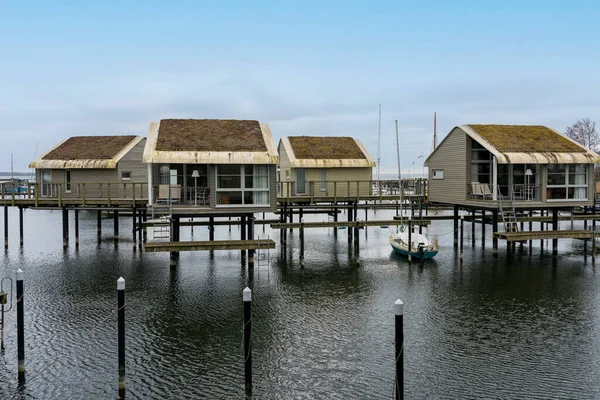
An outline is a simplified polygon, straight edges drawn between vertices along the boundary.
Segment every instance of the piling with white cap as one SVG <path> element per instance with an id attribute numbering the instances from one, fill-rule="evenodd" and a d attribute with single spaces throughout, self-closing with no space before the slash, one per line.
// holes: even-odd
<path id="1" fill-rule="evenodd" d="M 25 381 L 25 355 L 24 332 L 24 304 L 23 300 L 24 288 L 23 280 L 24 274 L 21 268 L 16 271 L 16 283 L 17 305 L 17 339 L 18 361 L 18 377 L 19 381 Z"/>
<path id="2" fill-rule="evenodd" d="M 117 281 L 118 303 L 118 371 L 119 375 L 118 386 L 118 395 L 120 399 L 124 399 L 126 390 L 125 375 L 125 303 L 124 299 L 125 285 L 125 281 L 123 277 L 120 277 Z"/>
<path id="3" fill-rule="evenodd" d="M 251 315 L 252 293 L 250 288 L 246 287 L 243 291 L 244 313 L 244 356 L 245 378 L 245 393 L 246 399 L 252 399 L 252 362 L 251 339 L 251 323 L 252 325 Z"/>
<path id="4" fill-rule="evenodd" d="M 395 386 L 396 400 L 404 400 L 404 376 L 403 353 L 403 342 L 404 338 L 403 329 L 403 324 L 404 304 L 399 298 L 394 304 L 395 324 Z"/>

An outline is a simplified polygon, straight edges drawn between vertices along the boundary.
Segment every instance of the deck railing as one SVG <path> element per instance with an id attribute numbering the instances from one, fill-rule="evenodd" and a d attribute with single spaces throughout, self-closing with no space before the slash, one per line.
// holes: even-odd
<path id="1" fill-rule="evenodd" d="M 101 202 L 109 205 L 113 202 L 147 200 L 148 198 L 148 182 L 104 182 L 92 183 L 86 182 L 74 183 L 41 183 L 37 182 L 21 185 L 19 190 L 11 189 L 7 190 L 6 184 L 0 184 L 0 200 L 7 200 L 28 199 L 33 200 L 36 205 L 40 202 L 54 201 L 59 204 L 76 202 L 85 205 L 90 202 L 94 203 Z"/>

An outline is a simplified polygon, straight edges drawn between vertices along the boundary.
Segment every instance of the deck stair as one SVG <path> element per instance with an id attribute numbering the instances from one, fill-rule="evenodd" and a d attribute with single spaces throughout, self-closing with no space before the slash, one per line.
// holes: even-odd
<path id="1" fill-rule="evenodd" d="M 153 224 L 152 225 L 152 235 L 153 239 L 170 239 L 170 229 L 171 215 L 172 207 L 158 206 L 153 205 L 151 215 Z"/>
<path id="2" fill-rule="evenodd" d="M 519 232 L 519 227 L 516 216 L 514 194 L 511 187 L 510 192 L 510 196 L 508 200 L 510 200 L 509 204 L 504 204 L 503 203 L 499 188 L 498 189 L 498 198 L 500 210 L 504 226 L 504 231 L 508 233 L 514 233 Z M 508 209 L 506 206 L 508 205 Z"/>

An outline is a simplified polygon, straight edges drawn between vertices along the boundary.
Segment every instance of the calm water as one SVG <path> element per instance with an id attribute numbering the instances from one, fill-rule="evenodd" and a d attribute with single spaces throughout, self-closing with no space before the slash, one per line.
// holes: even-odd
<path id="1" fill-rule="evenodd" d="M 170 271 L 167 253 L 133 253 L 130 238 L 131 220 L 121 219 L 122 239 L 116 248 L 112 239 L 112 219 L 103 220 L 103 241 L 97 244 L 95 214 L 80 213 L 81 245 L 77 252 L 72 234 L 69 250 L 62 252 L 61 212 L 25 210 L 25 249 L 18 248 L 17 211 L 10 209 L 11 234 L 9 251 L 0 253 L 0 276 L 14 276 L 18 268 L 25 270 L 26 369 L 27 381 L 22 387 L 17 384 L 16 312 L 8 312 L 5 338 L 6 350 L 0 359 L 0 398 L 13 399 L 114 399 L 117 393 L 116 282 L 120 275 L 126 279 L 127 360 L 127 397 L 142 399 L 243 399 L 242 290 L 248 284 L 253 290 L 253 350 L 255 399 L 392 399 L 394 379 L 393 304 L 399 297 L 405 304 L 405 367 L 406 397 L 412 399 L 600 399 L 600 284 L 591 257 L 584 258 L 581 241 L 561 241 L 560 258 L 553 264 L 548 242 L 542 254 L 538 240 L 529 254 L 526 247 L 508 257 L 502 242 L 498 259 L 492 257 L 489 227 L 487 244 L 483 250 L 478 229 L 476 247 L 471 247 L 470 225 L 466 224 L 464 264 L 460 265 L 452 249 L 452 221 L 437 222 L 425 233 L 440 240 L 440 255 L 422 267 L 392 254 L 385 229 L 373 228 L 361 232 L 361 267 L 349 264 L 346 231 L 339 231 L 337 242 L 330 228 L 306 230 L 306 266 L 301 270 L 298 260 L 298 231 L 292 233 L 286 254 L 277 249 L 262 253 L 251 277 L 241 263 L 239 252 L 182 253 L 178 270 Z M 218 227 L 216 239 L 239 238 L 238 228 Z M 255 233 L 279 240 L 279 233 L 257 227 Z M 207 228 L 194 228 L 194 240 L 208 239 Z M 372 218 L 391 218 L 392 212 L 378 211 Z M 183 228 L 182 241 L 191 238 L 190 228 Z"/>

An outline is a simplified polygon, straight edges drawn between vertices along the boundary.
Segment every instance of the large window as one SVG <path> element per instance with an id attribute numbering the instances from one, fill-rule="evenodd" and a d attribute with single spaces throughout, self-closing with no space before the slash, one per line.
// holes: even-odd
<path id="1" fill-rule="evenodd" d="M 65 193 L 71 193 L 71 170 L 65 170 Z"/>
<path id="2" fill-rule="evenodd" d="M 476 141 L 472 140 L 471 143 L 471 176 L 472 182 L 491 183 L 492 161 L 492 157 L 491 153 Z"/>
<path id="3" fill-rule="evenodd" d="M 587 174 L 587 165 L 583 164 L 548 164 L 547 189 L 547 200 L 587 200 Z"/>
<path id="4" fill-rule="evenodd" d="M 269 165 L 217 165 L 216 189 L 217 193 L 216 199 L 218 205 L 269 205 Z"/>

